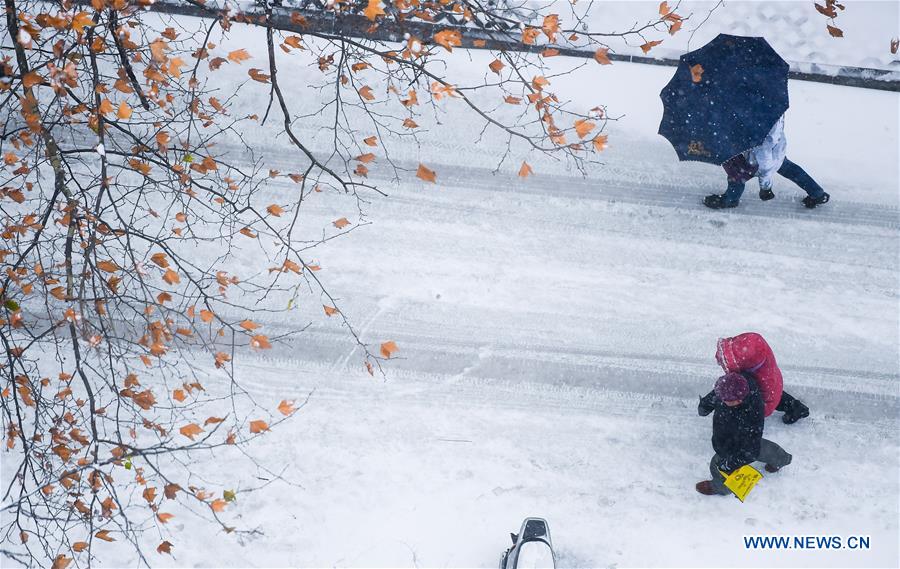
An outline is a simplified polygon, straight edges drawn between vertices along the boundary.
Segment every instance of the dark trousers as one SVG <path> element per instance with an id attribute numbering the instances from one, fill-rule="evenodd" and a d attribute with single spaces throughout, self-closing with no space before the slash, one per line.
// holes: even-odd
<path id="1" fill-rule="evenodd" d="M 792 462 L 792 455 L 788 453 L 777 444 L 764 438 L 760 442 L 760 451 L 755 460 L 779 468 L 786 466 Z M 712 479 L 712 485 L 716 492 L 720 494 L 727 494 L 731 492 L 724 484 L 724 478 L 719 469 L 719 465 L 722 459 L 717 453 L 712 458 L 710 462 L 710 471 Z"/>
<path id="2" fill-rule="evenodd" d="M 804 170 L 798 165 L 785 158 L 777 173 L 782 176 L 793 182 L 807 193 L 811 197 L 818 199 L 824 195 L 824 189 L 816 183 L 814 179 Z M 725 201 L 730 203 L 737 202 L 740 198 L 744 190 L 746 179 L 741 176 L 733 177 L 729 174 L 728 186 L 724 195 Z"/>

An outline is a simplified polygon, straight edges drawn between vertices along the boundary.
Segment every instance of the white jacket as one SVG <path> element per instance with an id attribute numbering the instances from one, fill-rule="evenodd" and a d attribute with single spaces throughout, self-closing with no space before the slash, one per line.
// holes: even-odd
<path id="1" fill-rule="evenodd" d="M 777 121 L 761 144 L 747 151 L 747 160 L 753 165 L 757 165 L 760 188 L 771 188 L 773 184 L 773 177 L 781 166 L 786 156 L 786 139 L 784 133 L 784 116 L 782 115 Z"/>

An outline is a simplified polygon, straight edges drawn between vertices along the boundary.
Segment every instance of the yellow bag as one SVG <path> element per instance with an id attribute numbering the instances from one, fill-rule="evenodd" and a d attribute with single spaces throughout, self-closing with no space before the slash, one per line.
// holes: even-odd
<path id="1" fill-rule="evenodd" d="M 725 477 L 724 485 L 733 492 L 738 499 L 742 502 L 762 477 L 761 473 L 749 464 L 747 464 L 733 471 L 730 475 L 720 471 L 723 477 Z"/>

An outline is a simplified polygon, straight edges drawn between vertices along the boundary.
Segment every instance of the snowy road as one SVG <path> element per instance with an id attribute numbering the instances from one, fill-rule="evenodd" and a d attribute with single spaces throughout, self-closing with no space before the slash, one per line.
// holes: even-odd
<path id="1" fill-rule="evenodd" d="M 367 342 L 397 341 L 399 359 L 386 365 L 387 380 L 371 379 L 338 321 L 322 315 L 321 302 L 307 300 L 283 319 L 254 318 L 270 335 L 312 324 L 293 343 L 237 361 L 242 384 L 263 399 L 298 398 L 315 389 L 309 405 L 254 453 L 284 469 L 303 489 L 279 483 L 239 499 L 229 513 L 235 526 L 260 529 L 263 535 L 238 541 L 197 523 L 187 529 L 221 545 L 202 554 L 179 548 L 172 564 L 215 566 L 493 566 L 524 515 L 547 517 L 564 566 L 896 566 L 898 561 L 898 385 L 898 307 L 900 264 L 897 170 L 897 94 L 815 85 L 793 85 L 788 131 L 792 156 L 832 191 L 833 203 L 813 212 L 802 209 L 798 190 L 781 181 L 777 201 L 760 203 L 751 182 L 740 209 L 724 212 L 705 211 L 699 199 L 722 186 L 722 173 L 713 167 L 675 163 L 673 151 L 655 135 L 659 90 L 671 70 L 622 65 L 602 70 L 609 85 L 640 84 L 640 91 L 606 87 L 603 100 L 627 116 L 611 127 L 605 166 L 592 169 L 587 179 L 545 159 L 527 158 L 537 174 L 524 181 L 514 175 L 522 157 L 493 175 L 504 140 L 472 141 L 481 126 L 463 112 L 449 112 L 456 128 L 400 149 L 398 166 L 409 168 L 422 161 L 438 173 L 438 185 L 424 185 L 414 178 L 365 205 L 367 225 L 315 250 L 322 278 Z M 762 482 L 746 503 L 697 495 L 692 485 L 708 475 L 710 421 L 696 417 L 695 397 L 708 391 L 719 372 L 713 359 L 717 337 L 759 330 L 773 345 L 790 391 L 811 405 L 813 416 L 792 427 L 770 419 L 765 432 L 794 454 L 794 464 Z M 742 535 L 871 535 L 869 551 L 747 551 Z M 322 193 L 305 202 L 302 220 L 317 231 L 343 215 L 357 223 L 353 199 Z M 209 479 L 262 476 L 238 456 L 215 454 L 207 465 Z M 275 203 L 297 187 L 276 182 L 267 187 Z M 831 109 L 853 107 L 867 113 L 835 115 Z M 387 175 L 377 166 L 370 179 Z M 237 259 L 254 267 L 258 259 Z"/>

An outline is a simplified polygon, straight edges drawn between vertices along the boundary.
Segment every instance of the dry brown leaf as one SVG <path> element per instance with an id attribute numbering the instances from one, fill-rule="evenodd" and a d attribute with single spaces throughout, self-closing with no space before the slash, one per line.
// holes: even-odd
<path id="1" fill-rule="evenodd" d="M 261 69 L 253 68 L 248 71 L 248 75 L 254 80 L 258 82 L 265 83 L 269 83 L 270 76 L 264 73 L 263 74 Z"/>
<path id="2" fill-rule="evenodd" d="M 435 183 L 436 181 L 436 173 L 420 163 L 416 172 L 416 176 L 421 179 L 428 182 Z"/>
<path id="3" fill-rule="evenodd" d="M 278 411 L 286 416 L 290 415 L 296 411 L 294 407 L 294 401 L 282 400 L 278 406 Z"/>
<path id="4" fill-rule="evenodd" d="M 574 124 L 576 132 L 580 138 L 585 138 L 596 126 L 596 124 L 586 119 L 578 119 Z"/>
<path id="5" fill-rule="evenodd" d="M 382 356 L 386 358 L 390 358 L 398 349 L 397 344 L 393 341 L 389 341 L 381 344 L 380 349 Z"/>
<path id="6" fill-rule="evenodd" d="M 239 49 L 228 53 L 227 58 L 229 60 L 236 63 L 240 63 L 251 58 L 248 52 L 244 49 Z"/>
<path id="7" fill-rule="evenodd" d="M 534 172 L 531 167 L 527 162 L 523 161 L 523 162 L 518 173 L 518 177 L 526 178 Z"/>
<path id="8" fill-rule="evenodd" d="M 434 42 L 442 46 L 448 51 L 452 52 L 452 47 L 460 47 L 462 44 L 462 35 L 460 31 L 447 29 L 437 33 L 433 37 Z"/>
<path id="9" fill-rule="evenodd" d="M 339 229 L 342 229 L 347 226 L 352 224 L 344 217 L 342 217 L 332 222 L 335 227 Z"/>
<path id="10" fill-rule="evenodd" d="M 640 46 L 642 50 L 645 54 L 650 52 L 651 49 L 656 46 L 662 43 L 662 40 L 659 40 L 655 41 L 649 41 Z"/>
<path id="11" fill-rule="evenodd" d="M 118 265 L 114 262 L 110 260 L 105 260 L 97 262 L 96 266 L 103 271 L 110 273 L 118 271 L 119 269 Z"/>
<path id="12" fill-rule="evenodd" d="M 179 429 L 180 433 L 193 441 L 196 435 L 200 434 L 203 430 L 200 426 L 195 423 L 191 423 L 184 426 Z"/>
<path id="13" fill-rule="evenodd" d="M 701 64 L 698 63 L 690 67 L 690 69 L 693 83 L 698 83 L 702 81 L 702 76 L 704 72 L 704 69 Z"/>
<path id="14" fill-rule="evenodd" d="M 124 120 L 128 119 L 132 116 L 133 112 L 132 108 L 124 101 L 121 101 L 117 111 L 117 117 Z"/>
<path id="15" fill-rule="evenodd" d="M 100 530 L 94 534 L 96 538 L 109 542 L 117 541 L 110 536 L 108 530 Z"/>
<path id="16" fill-rule="evenodd" d="M 255 420 L 250 422 L 249 426 L 250 432 L 255 434 L 270 430 L 269 427 L 265 421 L 261 420 Z"/>
<path id="17" fill-rule="evenodd" d="M 368 0 L 367 6 L 363 13 L 369 20 L 374 21 L 380 15 L 385 15 L 385 13 L 382 0 Z"/>

